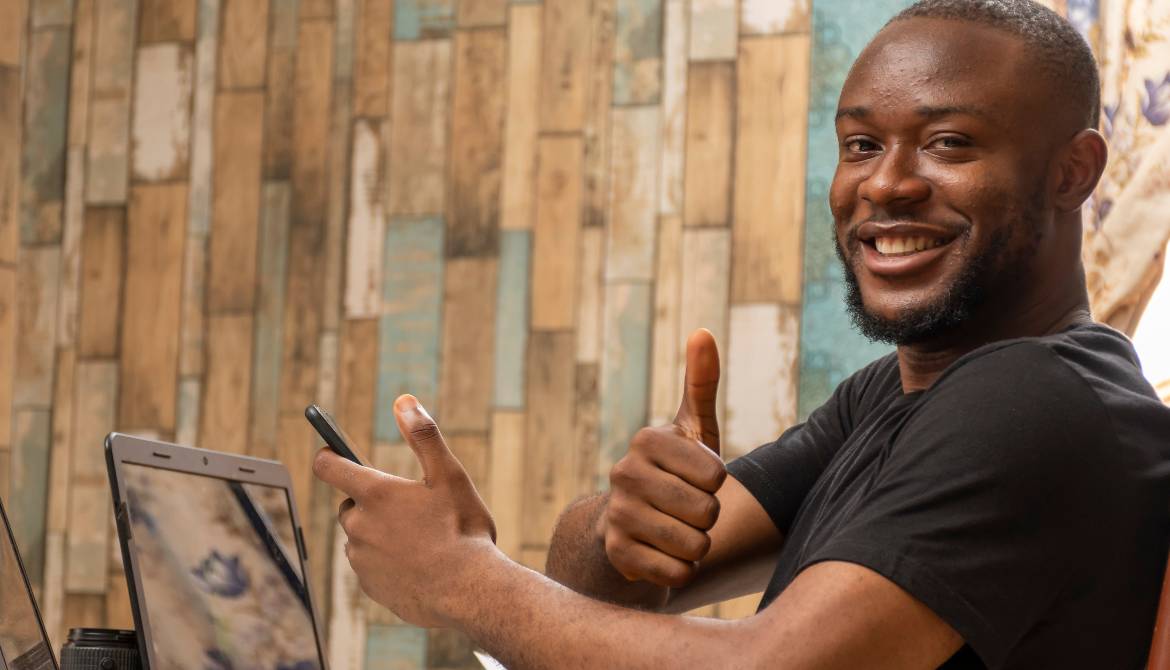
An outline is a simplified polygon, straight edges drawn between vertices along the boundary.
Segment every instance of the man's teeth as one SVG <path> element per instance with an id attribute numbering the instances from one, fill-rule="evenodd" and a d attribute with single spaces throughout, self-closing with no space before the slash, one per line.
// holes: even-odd
<path id="1" fill-rule="evenodd" d="M 878 252 L 884 255 L 892 255 L 914 253 L 942 246 L 946 243 L 944 239 L 925 237 L 884 236 L 875 238 L 875 245 Z"/>

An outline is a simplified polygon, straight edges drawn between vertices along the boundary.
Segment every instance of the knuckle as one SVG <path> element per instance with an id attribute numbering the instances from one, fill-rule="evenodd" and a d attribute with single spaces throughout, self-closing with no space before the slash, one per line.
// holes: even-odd
<path id="1" fill-rule="evenodd" d="M 429 421 L 415 426 L 411 428 L 410 433 L 411 437 L 418 441 L 427 441 L 439 438 L 440 432 L 436 423 L 432 421 Z"/>
<path id="2" fill-rule="evenodd" d="M 710 466 L 704 474 L 704 483 L 708 486 L 711 491 L 717 490 L 722 484 L 727 475 L 726 468 L 722 461 L 712 457 Z"/>
<path id="3" fill-rule="evenodd" d="M 635 487 L 639 478 L 636 472 L 636 467 L 628 457 L 620 460 L 611 468 L 610 477 L 610 481 L 613 488 L 620 490 Z"/>
<path id="4" fill-rule="evenodd" d="M 713 495 L 707 495 L 702 518 L 704 529 L 709 529 L 714 526 L 719 516 L 721 509 L 721 504 L 719 498 Z"/>

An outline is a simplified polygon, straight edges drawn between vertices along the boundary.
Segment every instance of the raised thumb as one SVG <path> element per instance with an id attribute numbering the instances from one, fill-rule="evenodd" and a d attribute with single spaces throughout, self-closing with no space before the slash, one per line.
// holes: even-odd
<path id="1" fill-rule="evenodd" d="M 461 466 L 450 451 L 435 421 L 413 395 L 405 394 L 395 400 L 393 408 L 397 424 L 402 435 L 415 453 L 421 465 L 424 481 L 429 485 L 439 481 L 444 481 L 452 471 L 461 472 Z"/>
<path id="2" fill-rule="evenodd" d="M 687 340 L 686 363 L 682 401 L 674 422 L 717 454 L 720 454 L 720 439 L 716 413 L 716 402 L 720 373 L 719 355 L 714 337 L 707 329 L 698 329 Z"/>

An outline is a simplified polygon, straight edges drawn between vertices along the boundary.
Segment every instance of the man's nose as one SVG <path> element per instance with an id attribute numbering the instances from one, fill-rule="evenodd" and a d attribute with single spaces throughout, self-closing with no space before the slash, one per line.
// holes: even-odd
<path id="1" fill-rule="evenodd" d="M 930 197 L 931 189 L 930 183 L 918 173 L 918 156 L 915 148 L 907 146 L 896 146 L 887 150 L 878 158 L 873 170 L 859 185 L 858 196 L 878 209 L 886 210 L 895 209 L 923 201 Z"/>

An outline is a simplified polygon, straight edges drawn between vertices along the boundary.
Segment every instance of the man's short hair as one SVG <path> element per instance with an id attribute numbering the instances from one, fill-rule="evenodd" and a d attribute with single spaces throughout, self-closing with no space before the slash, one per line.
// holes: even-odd
<path id="1" fill-rule="evenodd" d="M 1032 0 L 920 0 L 896 15 L 887 25 L 910 18 L 932 18 L 975 22 L 1003 30 L 1021 39 L 1036 58 L 1044 73 L 1053 83 L 1055 90 L 1067 96 L 1064 101 L 1082 110 L 1085 127 L 1099 127 L 1101 100 L 1099 70 L 1091 49 L 1083 37 L 1067 20 L 1048 8 Z"/>

